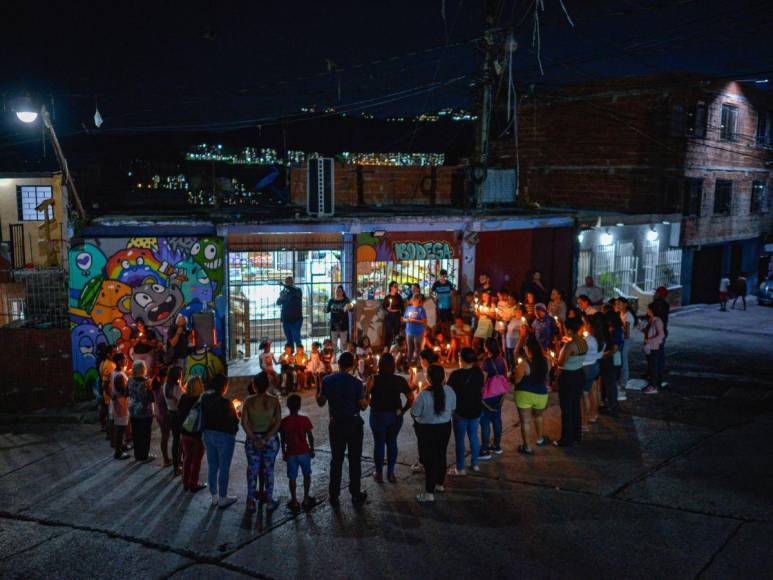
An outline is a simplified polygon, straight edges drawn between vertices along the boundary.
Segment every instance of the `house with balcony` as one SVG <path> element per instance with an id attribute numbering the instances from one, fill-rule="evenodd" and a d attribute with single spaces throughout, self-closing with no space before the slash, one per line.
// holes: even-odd
<path id="1" fill-rule="evenodd" d="M 658 285 L 668 286 L 673 303 L 716 302 L 720 276 L 746 273 L 752 290 L 758 276 L 758 261 L 772 228 L 769 188 L 772 184 L 771 97 L 752 82 L 729 81 L 688 75 L 671 75 L 603 81 L 542 94 L 535 92 L 524 97 L 519 104 L 517 140 L 505 133 L 492 147 L 492 160 L 501 166 L 520 167 L 518 186 L 520 201 L 533 207 L 575 209 L 578 219 L 577 285 L 588 275 L 593 275 L 607 296 L 622 295 L 647 299 Z"/>

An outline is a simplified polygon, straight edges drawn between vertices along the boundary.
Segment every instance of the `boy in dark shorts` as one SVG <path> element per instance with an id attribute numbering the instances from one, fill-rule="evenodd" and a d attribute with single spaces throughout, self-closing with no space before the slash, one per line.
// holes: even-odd
<path id="1" fill-rule="evenodd" d="M 287 472 L 291 499 L 287 506 L 294 511 L 299 511 L 301 506 L 297 501 L 296 488 L 296 483 L 299 467 L 303 474 L 304 496 L 302 507 L 307 510 L 313 507 L 316 503 L 316 499 L 309 494 L 311 482 L 311 460 L 314 456 L 314 441 L 312 433 L 313 426 L 308 417 L 299 415 L 301 403 L 301 396 L 294 394 L 287 397 L 287 405 L 290 415 L 282 419 L 280 426 L 280 433 L 283 458 L 287 463 Z"/>

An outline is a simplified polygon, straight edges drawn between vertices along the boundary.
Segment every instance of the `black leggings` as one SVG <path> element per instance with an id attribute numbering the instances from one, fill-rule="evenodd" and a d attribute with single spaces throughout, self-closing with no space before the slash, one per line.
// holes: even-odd
<path id="1" fill-rule="evenodd" d="M 394 313 L 386 312 L 384 320 L 384 339 L 385 343 L 383 346 L 387 348 L 391 347 L 396 336 L 400 333 L 401 325 L 401 313 Z"/>
<path id="2" fill-rule="evenodd" d="M 134 456 L 136 461 L 144 461 L 148 459 L 151 440 L 152 417 L 139 417 L 141 418 L 132 417 L 130 420 L 132 425 L 134 445 Z"/>
<path id="3" fill-rule="evenodd" d="M 444 484 L 447 465 L 447 448 L 451 433 L 451 421 L 445 423 L 433 424 L 414 423 L 418 441 L 419 459 L 425 470 L 425 488 L 427 493 L 434 493 L 436 486 Z"/>
<path id="4" fill-rule="evenodd" d="M 560 375 L 558 388 L 561 413 L 561 421 L 562 429 L 560 443 L 569 444 L 581 441 L 581 402 L 584 383 L 584 373 L 582 369 L 576 370 L 562 370 Z"/>

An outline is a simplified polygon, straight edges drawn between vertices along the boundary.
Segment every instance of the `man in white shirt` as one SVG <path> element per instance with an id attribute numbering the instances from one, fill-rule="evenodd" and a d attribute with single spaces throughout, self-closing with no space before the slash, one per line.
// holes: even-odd
<path id="1" fill-rule="evenodd" d="M 728 289 L 729 291 L 730 280 L 728 276 L 724 275 L 720 281 L 719 289 L 720 311 L 727 312 Z"/>
<path id="2" fill-rule="evenodd" d="M 593 277 L 587 276 L 585 280 L 585 285 L 578 287 L 575 296 L 578 298 L 583 295 L 588 297 L 592 305 L 596 306 L 601 304 L 603 300 L 603 290 L 595 285 Z"/>

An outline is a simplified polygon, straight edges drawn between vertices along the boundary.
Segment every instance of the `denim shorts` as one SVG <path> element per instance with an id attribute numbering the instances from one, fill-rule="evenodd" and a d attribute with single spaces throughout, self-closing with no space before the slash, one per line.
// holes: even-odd
<path id="1" fill-rule="evenodd" d="M 583 392 L 590 392 L 592 388 L 593 383 L 599 378 L 600 372 L 600 366 L 598 362 L 591 365 L 585 365 L 582 367 L 584 374 L 584 381 Z"/>
<path id="2" fill-rule="evenodd" d="M 300 469 L 305 477 L 309 477 L 311 474 L 311 458 L 308 453 L 303 455 L 287 456 L 287 475 L 289 480 L 296 480 L 298 475 L 298 470 Z"/>

